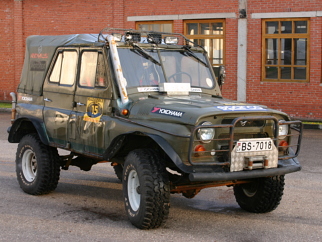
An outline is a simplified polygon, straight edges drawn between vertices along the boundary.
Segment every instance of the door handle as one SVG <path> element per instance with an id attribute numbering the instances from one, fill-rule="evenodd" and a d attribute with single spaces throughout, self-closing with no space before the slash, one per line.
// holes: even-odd
<path id="1" fill-rule="evenodd" d="M 85 106 L 85 104 L 83 103 L 77 102 L 77 105 L 80 106 Z"/>
<path id="2" fill-rule="evenodd" d="M 44 98 L 44 101 L 48 102 L 52 102 L 52 100 L 47 98 Z"/>

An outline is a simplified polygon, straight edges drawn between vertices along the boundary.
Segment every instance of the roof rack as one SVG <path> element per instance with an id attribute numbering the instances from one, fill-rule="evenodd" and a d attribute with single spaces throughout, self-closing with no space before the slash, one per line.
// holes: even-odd
<path id="1" fill-rule="evenodd" d="M 177 37 L 182 40 L 182 45 L 193 46 L 202 48 L 206 53 L 206 51 L 203 46 L 201 46 L 195 43 L 187 38 L 182 34 L 178 33 L 163 32 L 153 31 L 148 31 L 131 29 L 113 28 L 105 28 L 100 31 L 100 32 L 98 36 L 98 42 L 107 42 L 107 35 L 112 35 L 119 34 L 123 36 L 125 36 L 129 33 L 133 35 L 138 34 L 141 36 L 149 37 L 153 39 L 155 44 L 159 44 L 163 41 L 158 39 L 158 36 L 161 36 L 161 38 L 166 37 L 171 37 L 169 36 Z"/>

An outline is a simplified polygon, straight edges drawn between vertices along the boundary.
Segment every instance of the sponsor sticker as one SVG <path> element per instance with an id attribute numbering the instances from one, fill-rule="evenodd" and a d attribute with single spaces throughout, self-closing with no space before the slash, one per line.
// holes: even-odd
<path id="1" fill-rule="evenodd" d="M 103 99 L 95 98 L 88 98 L 87 103 L 86 110 L 86 114 L 85 112 L 83 120 L 86 121 L 90 122 L 99 123 L 102 115 L 103 109 L 103 105 L 104 101 Z"/>
<path id="2" fill-rule="evenodd" d="M 160 88 L 159 90 L 159 87 L 139 87 L 137 88 L 138 92 L 159 92 Z M 200 92 L 201 94 L 202 90 L 201 88 L 192 88 L 191 87 L 190 92 Z"/>
<path id="3" fill-rule="evenodd" d="M 30 61 L 30 71 L 45 71 L 46 67 L 46 61 L 40 61 L 32 60 L 34 61 Z"/>
<path id="4" fill-rule="evenodd" d="M 191 91 L 192 92 L 202 92 L 202 89 L 200 88 L 193 88 L 192 86 Z"/>
<path id="5" fill-rule="evenodd" d="M 185 112 L 184 112 L 173 110 L 162 108 L 157 107 L 153 107 L 151 111 L 151 113 L 159 114 L 175 117 L 181 118 Z"/>
<path id="6" fill-rule="evenodd" d="M 264 108 L 259 106 L 214 106 L 217 108 L 222 110 L 223 111 L 265 111 L 268 110 Z"/>
<path id="7" fill-rule="evenodd" d="M 21 95 L 21 100 L 24 101 L 28 101 L 29 102 L 33 101 L 33 98 L 32 97 L 22 96 Z"/>
<path id="8" fill-rule="evenodd" d="M 138 87 L 137 90 L 138 88 L 138 92 L 156 92 L 154 91 L 158 92 L 159 91 L 159 87 Z"/>

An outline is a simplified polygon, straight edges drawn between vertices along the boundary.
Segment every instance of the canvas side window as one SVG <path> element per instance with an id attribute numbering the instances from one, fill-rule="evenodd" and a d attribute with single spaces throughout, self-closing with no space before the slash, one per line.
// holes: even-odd
<path id="1" fill-rule="evenodd" d="M 75 51 L 65 51 L 58 54 L 55 64 L 49 79 L 50 82 L 57 83 L 64 85 L 73 85 L 75 81 L 76 74 L 77 56 L 77 52 Z"/>
<path id="2" fill-rule="evenodd" d="M 67 85 L 73 85 L 75 81 L 76 75 L 77 56 L 77 52 L 67 51 L 68 52 L 64 52 L 63 60 L 62 61 L 62 67 L 60 84 Z"/>
<path id="3" fill-rule="evenodd" d="M 87 87 L 94 87 L 95 83 L 96 72 L 98 56 L 98 53 L 94 51 L 84 51 L 82 54 L 81 61 L 80 78 L 79 80 L 80 86 Z"/>
<path id="4" fill-rule="evenodd" d="M 83 52 L 82 53 L 81 62 L 80 77 L 79 82 L 80 86 L 93 88 L 94 87 L 107 87 L 106 67 L 104 64 L 104 58 L 102 53 L 101 52 L 91 51 L 85 51 Z"/>
<path id="5" fill-rule="evenodd" d="M 60 52 L 57 58 L 52 72 L 50 76 L 50 82 L 57 83 L 59 83 L 61 71 L 62 56 L 62 52 L 61 54 Z"/>
<path id="6" fill-rule="evenodd" d="M 107 81 L 106 68 L 104 64 L 104 58 L 102 53 L 98 53 L 97 69 L 96 72 L 96 79 L 95 86 L 100 87 L 106 87 L 107 85 Z"/>

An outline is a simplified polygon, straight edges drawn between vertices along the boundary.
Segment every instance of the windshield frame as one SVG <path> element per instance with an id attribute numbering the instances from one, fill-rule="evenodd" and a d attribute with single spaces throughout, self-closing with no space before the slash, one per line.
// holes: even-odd
<path id="1" fill-rule="evenodd" d="M 207 76 L 210 80 L 213 86 L 197 85 L 190 85 L 194 90 L 190 93 L 206 93 L 214 95 L 218 95 L 218 92 L 220 92 L 214 72 L 206 52 L 202 48 L 196 47 L 186 47 L 174 45 L 157 45 L 159 46 L 148 44 L 134 44 L 139 46 L 145 53 L 141 53 L 141 54 L 134 50 L 138 47 L 132 46 L 129 49 L 129 45 L 117 47 L 120 57 L 120 61 L 122 65 L 122 70 L 125 78 L 130 75 L 126 74 L 127 69 L 123 67 L 122 60 L 126 57 L 122 56 L 122 50 L 129 50 L 140 58 L 144 58 L 146 62 L 150 62 L 150 64 L 157 66 L 162 73 L 163 79 L 161 79 L 165 82 L 170 82 L 167 68 L 165 66 L 162 53 L 177 53 L 190 59 L 194 62 L 198 63 L 199 68 L 201 67 L 206 68 L 207 72 Z M 128 94 L 131 94 L 141 92 L 159 92 L 158 83 L 153 85 L 127 85 Z M 186 52 L 191 52 L 199 58 L 196 58 L 192 54 Z M 156 59 L 161 65 L 160 67 L 155 61 Z M 153 52 L 158 55 L 152 55 L 150 54 Z M 198 60 L 200 58 L 204 63 L 203 63 Z M 150 58 L 146 55 L 151 55 Z M 128 83 L 131 80 L 127 80 Z M 189 82 L 192 84 L 192 81 Z M 199 55 L 202 54 L 202 56 Z M 155 57 L 158 56 L 158 58 Z"/>

